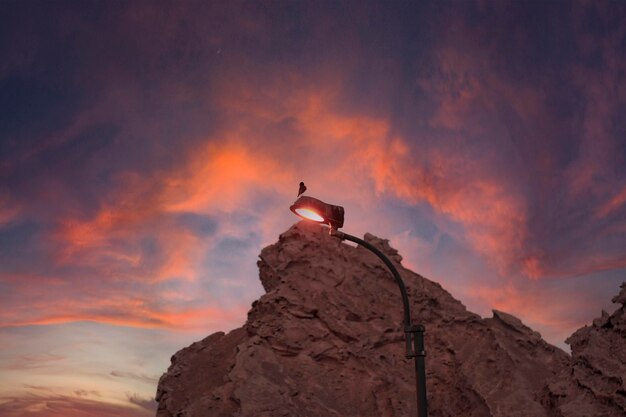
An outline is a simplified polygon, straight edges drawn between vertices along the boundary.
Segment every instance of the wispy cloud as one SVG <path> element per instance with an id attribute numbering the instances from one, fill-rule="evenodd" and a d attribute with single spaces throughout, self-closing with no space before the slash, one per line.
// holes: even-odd
<path id="1" fill-rule="evenodd" d="M 113 415 L 121 417 L 145 417 L 154 415 L 155 407 L 149 401 L 136 396 L 129 396 L 127 405 L 118 404 L 86 398 L 82 392 L 75 396 L 40 393 L 27 393 L 15 396 L 0 396 L 0 414 L 7 417 L 34 417 L 38 416 L 53 417 L 69 417 L 106 416 Z"/>
<path id="2" fill-rule="evenodd" d="M 52 365 L 54 365 L 66 359 L 65 356 L 53 354 L 29 354 L 27 355 L 20 355 L 13 358 L 5 364 L 0 364 L 0 368 L 8 370 L 14 370 L 37 369 L 46 368 Z"/>
<path id="3" fill-rule="evenodd" d="M 149 376 L 147 375 L 124 371 L 114 370 L 109 374 L 117 378 L 128 378 L 142 382 L 155 385 L 159 378 L 158 376 Z"/>
<path id="4" fill-rule="evenodd" d="M 153 414 L 156 413 L 157 403 L 154 398 L 144 398 L 136 394 L 129 394 L 128 397 L 129 402 Z"/>

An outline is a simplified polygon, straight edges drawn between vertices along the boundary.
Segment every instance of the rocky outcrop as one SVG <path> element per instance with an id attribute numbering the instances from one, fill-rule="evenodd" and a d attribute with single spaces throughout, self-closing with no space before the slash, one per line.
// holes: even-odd
<path id="1" fill-rule="evenodd" d="M 280 236 L 279 242 L 262 250 L 259 263 L 260 279 L 267 293 L 252 304 L 246 325 L 227 334 L 217 333 L 178 352 L 172 359 L 172 365 L 160 380 L 157 395 L 159 417 L 263 416 L 416 416 L 415 374 L 412 361 L 404 358 L 404 334 L 402 330 L 402 306 L 397 285 L 383 264 L 366 249 L 343 244 L 318 225 L 299 223 Z M 558 410 L 581 401 L 568 384 L 562 397 L 556 385 L 568 371 L 590 382 L 587 372 L 603 369 L 605 391 L 598 388 L 584 395 L 613 395 L 609 370 L 614 364 L 598 357 L 581 357 L 581 362 L 592 361 L 594 369 L 571 364 L 567 354 L 543 341 L 539 335 L 510 314 L 494 310 L 492 318 L 484 319 L 470 312 L 439 285 L 401 266 L 401 256 L 384 240 L 368 234 L 365 239 L 386 253 L 397 266 L 406 284 L 414 321 L 426 326 L 427 382 L 430 416 L 592 416 L 597 414 L 566 414 Z M 611 315 L 612 337 L 619 337 L 615 326 L 623 326 L 623 309 L 619 320 Z M 573 350 L 585 337 L 583 329 L 572 336 Z"/>
<path id="2" fill-rule="evenodd" d="M 565 369 L 555 378 L 549 381 L 544 400 L 554 411 L 552 415 L 562 417 L 597 416 L 609 416 L 622 417 L 626 415 L 626 283 L 624 283 L 618 296 L 614 297 L 612 301 L 622 305 L 611 316 L 603 310 L 601 317 L 594 320 L 592 325 L 583 327 L 577 331 L 565 341 L 572 347 L 571 365 Z"/>

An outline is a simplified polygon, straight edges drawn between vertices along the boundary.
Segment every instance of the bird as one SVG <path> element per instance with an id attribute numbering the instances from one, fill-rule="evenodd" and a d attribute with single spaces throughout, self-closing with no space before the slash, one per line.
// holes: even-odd
<path id="1" fill-rule="evenodd" d="M 307 188 L 304 183 L 305 182 L 300 182 L 299 187 L 299 189 L 297 197 L 298 197 L 305 192 Z"/>

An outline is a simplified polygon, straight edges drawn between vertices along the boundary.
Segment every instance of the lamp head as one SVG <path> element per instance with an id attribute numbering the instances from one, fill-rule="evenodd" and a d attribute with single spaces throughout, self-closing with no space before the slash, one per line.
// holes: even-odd
<path id="1" fill-rule="evenodd" d="M 296 200 L 292 206 L 290 206 L 290 210 L 300 217 L 304 219 L 324 224 L 328 224 L 332 229 L 338 229 L 342 227 L 344 222 L 344 208 L 340 206 L 331 205 L 315 198 L 306 196 L 302 196 Z"/>

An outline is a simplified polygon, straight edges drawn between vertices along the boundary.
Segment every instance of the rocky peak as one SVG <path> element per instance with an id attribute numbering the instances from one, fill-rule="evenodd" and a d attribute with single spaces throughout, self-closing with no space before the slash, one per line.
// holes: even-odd
<path id="1" fill-rule="evenodd" d="M 412 362 L 404 357 L 404 334 L 402 328 L 402 305 L 397 285 L 381 261 L 367 250 L 340 242 L 319 225 L 301 222 L 280 235 L 278 242 L 263 249 L 258 262 L 260 278 L 266 293 L 253 303 L 244 326 L 229 333 L 216 333 L 178 352 L 172 359 L 172 365 L 160 380 L 157 395 L 159 417 L 254 416 L 403 416 L 416 414 L 414 369 Z M 596 414 L 557 414 L 561 406 L 547 382 L 567 374 L 572 366 L 568 355 L 543 341 L 540 335 L 509 314 L 495 310 L 492 318 L 484 319 L 469 311 L 438 284 L 402 267 L 401 257 L 386 240 L 367 234 L 365 240 L 377 246 L 396 263 L 407 287 L 414 322 L 426 326 L 427 380 L 430 416 L 579 416 Z M 612 327 L 606 334 L 616 333 Z"/>
<path id="2" fill-rule="evenodd" d="M 622 304 L 622 309 L 626 304 L 626 282 L 622 284 L 620 293 L 616 296 L 612 298 L 612 302 L 614 303 L 618 303 Z"/>
<path id="3" fill-rule="evenodd" d="M 364 236 L 363 240 L 375 246 L 379 249 L 390 259 L 394 261 L 398 264 L 400 264 L 402 260 L 402 256 L 398 252 L 397 250 L 391 247 L 388 239 L 383 239 L 367 232 Z"/>
<path id="4" fill-rule="evenodd" d="M 592 416 L 626 416 L 626 283 L 622 283 L 620 293 L 611 300 L 622 305 L 611 316 L 603 310 L 600 318 L 593 320 L 592 326 L 586 326 L 578 330 L 565 341 L 572 347 L 571 364 L 555 378 L 549 381 L 544 398 L 546 403 L 555 409 L 555 415 L 565 417 Z"/>
<path id="5" fill-rule="evenodd" d="M 538 342 L 542 340 L 541 336 L 538 332 L 534 331 L 530 328 L 523 324 L 521 320 L 514 316 L 510 314 L 500 311 L 496 310 L 492 310 L 493 314 L 492 321 L 501 325 L 506 326 L 509 330 L 514 332 L 525 338 L 530 341 Z"/>

